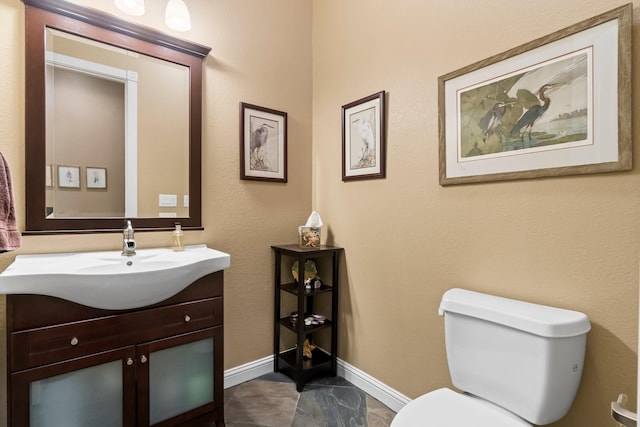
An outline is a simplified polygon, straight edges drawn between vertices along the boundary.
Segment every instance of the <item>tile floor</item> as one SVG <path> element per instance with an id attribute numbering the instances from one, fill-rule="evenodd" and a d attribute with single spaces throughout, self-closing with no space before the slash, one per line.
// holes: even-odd
<path id="1" fill-rule="evenodd" d="M 301 393 L 297 392 L 293 381 L 284 375 L 277 373 L 271 373 L 225 390 L 225 421 L 227 427 L 388 427 L 396 413 L 384 405 L 341 377 L 319 379 L 309 382 Z"/>

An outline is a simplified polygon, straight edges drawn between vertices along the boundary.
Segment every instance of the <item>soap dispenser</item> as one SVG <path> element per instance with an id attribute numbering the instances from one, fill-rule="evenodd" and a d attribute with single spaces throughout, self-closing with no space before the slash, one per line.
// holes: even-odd
<path id="1" fill-rule="evenodd" d="M 173 246 L 173 251 L 184 251 L 184 247 L 183 240 L 184 234 L 182 230 L 181 225 L 178 223 L 175 224 L 175 229 L 173 232 L 173 237 L 174 241 Z"/>

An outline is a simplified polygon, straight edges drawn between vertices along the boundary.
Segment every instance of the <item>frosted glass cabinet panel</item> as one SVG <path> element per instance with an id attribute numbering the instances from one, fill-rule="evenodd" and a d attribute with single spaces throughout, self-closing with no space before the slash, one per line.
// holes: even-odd
<path id="1" fill-rule="evenodd" d="M 122 360 L 111 362 L 35 381 L 30 384 L 30 427 L 56 426 L 77 427 L 121 427 L 123 423 L 123 393 Z"/>
<path id="2" fill-rule="evenodd" d="M 75 427 L 135 427 L 135 367 L 133 363 L 135 356 L 135 347 L 130 346 L 89 356 L 73 359 L 67 362 L 52 364 L 11 374 L 11 381 L 14 392 L 11 401 L 14 405 L 11 416 L 13 426 L 46 427 L 54 426 Z"/>
<path id="3" fill-rule="evenodd" d="M 214 398 L 213 393 L 213 358 L 214 342 L 213 338 L 205 339 L 149 353 L 149 396 L 150 424 L 155 424 L 196 408 L 212 402 Z"/>

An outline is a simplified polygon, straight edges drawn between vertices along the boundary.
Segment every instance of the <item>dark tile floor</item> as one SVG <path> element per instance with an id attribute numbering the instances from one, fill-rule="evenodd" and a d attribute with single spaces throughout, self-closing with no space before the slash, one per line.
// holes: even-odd
<path id="1" fill-rule="evenodd" d="M 388 427 L 396 413 L 384 405 L 341 377 L 319 379 L 309 382 L 301 393 L 296 392 L 295 383 L 289 378 L 281 374 L 271 373 L 225 390 L 225 422 L 227 427 Z"/>

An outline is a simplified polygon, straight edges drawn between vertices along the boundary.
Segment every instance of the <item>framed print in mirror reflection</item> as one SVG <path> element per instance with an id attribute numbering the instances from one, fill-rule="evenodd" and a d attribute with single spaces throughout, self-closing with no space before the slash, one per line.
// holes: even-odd
<path id="1" fill-rule="evenodd" d="M 80 189 L 80 167 L 76 166 L 58 166 L 58 188 L 63 188 Z"/>
<path id="2" fill-rule="evenodd" d="M 53 178 L 52 165 L 46 163 L 45 168 L 45 184 L 47 188 L 52 188 L 53 186 Z"/>
<path id="3" fill-rule="evenodd" d="M 98 167 L 86 167 L 86 189 L 107 189 L 107 169 Z"/>

